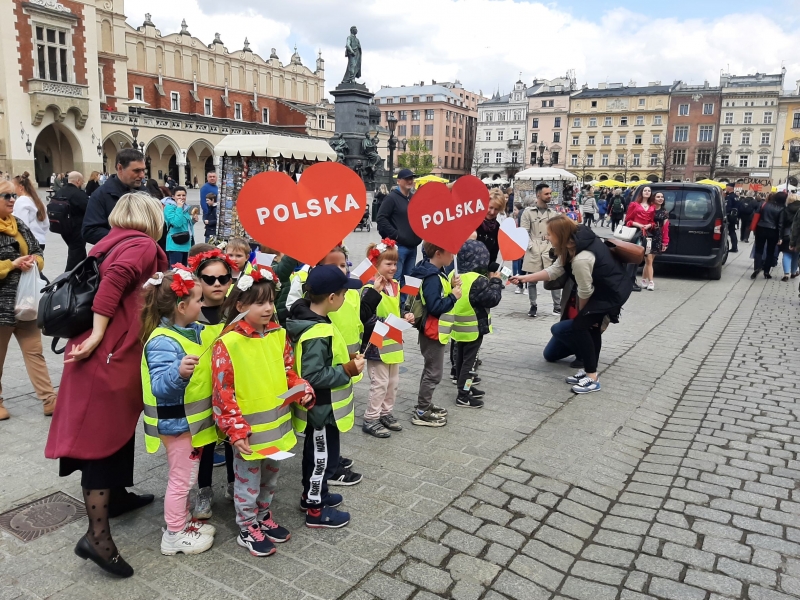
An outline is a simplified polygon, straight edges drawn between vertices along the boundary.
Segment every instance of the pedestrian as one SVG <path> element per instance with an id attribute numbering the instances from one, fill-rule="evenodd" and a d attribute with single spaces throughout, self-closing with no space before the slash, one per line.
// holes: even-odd
<path id="1" fill-rule="evenodd" d="M 192 237 L 193 219 L 186 201 L 187 192 L 184 187 L 178 185 L 173 193 L 173 198 L 167 199 L 164 209 L 165 220 L 168 227 L 166 246 L 168 260 L 170 265 L 178 263 L 185 264 L 188 259 L 188 252 L 192 245 Z"/>
<path id="2" fill-rule="evenodd" d="M 610 215 L 610 226 L 613 232 L 616 230 L 619 223 L 623 221 L 626 209 L 622 196 L 620 188 L 615 188 L 609 202 L 608 211 Z"/>
<path id="3" fill-rule="evenodd" d="M 476 230 L 477 236 L 477 240 L 483 243 L 489 252 L 489 262 L 496 262 L 499 251 L 499 242 L 498 238 L 500 226 L 498 219 L 498 215 L 502 214 L 505 209 L 506 203 L 504 195 L 498 189 L 493 189 L 490 193 L 489 205 L 485 219 Z"/>
<path id="4" fill-rule="evenodd" d="M 796 253 L 800 253 L 800 210 L 797 210 L 793 220 L 790 235 L 790 249 Z M 796 270 L 790 274 L 790 278 L 794 278 L 800 275 L 800 271 Z M 797 199 L 792 204 L 798 203 L 799 198 L 796 193 L 792 195 Z"/>
<path id="5" fill-rule="evenodd" d="M 740 198 L 739 205 L 739 213 L 738 211 L 739 220 L 740 238 L 742 242 L 749 242 L 751 230 L 751 225 L 754 213 L 759 204 L 752 191 L 749 191 L 746 196 Z"/>
<path id="6" fill-rule="evenodd" d="M 36 319 L 28 320 L 17 320 L 15 310 L 17 290 L 22 273 L 30 271 L 35 264 L 41 272 L 44 266 L 43 256 L 35 236 L 22 220 L 12 215 L 16 198 L 15 186 L 11 181 L 0 180 L 0 380 L 2 376 L 4 364 L 11 336 L 15 337 L 21 351 L 27 373 L 38 398 L 42 402 L 44 415 L 52 416 L 56 403 L 56 394 L 53 388 L 42 351 L 41 331 L 38 329 Z M 10 419 L 10 414 L 5 407 L 0 384 L 0 421 Z"/>
<path id="7" fill-rule="evenodd" d="M 39 247 L 43 252 L 45 248 L 47 234 L 50 229 L 50 224 L 44 204 L 39 197 L 28 172 L 26 171 L 21 175 L 12 178 L 16 189 L 17 198 L 13 210 L 13 215 L 22 220 L 37 240 Z"/>
<path id="8" fill-rule="evenodd" d="M 399 256 L 396 277 L 402 286 L 405 282 L 404 275 L 409 274 L 414 268 L 416 261 L 417 249 L 422 240 L 413 232 L 408 219 L 408 207 L 413 191 L 415 174 L 409 169 L 401 169 L 397 177 L 397 186 L 392 189 L 382 202 L 378 215 L 378 231 L 381 237 L 391 239 L 396 242 Z M 405 302 L 405 295 L 401 294 L 401 302 Z"/>
<path id="9" fill-rule="evenodd" d="M 217 198 L 216 194 L 210 193 L 205 196 L 205 208 L 203 213 L 204 233 L 204 240 L 207 244 L 208 241 L 216 236 L 217 222 Z"/>
<path id="10" fill-rule="evenodd" d="M 520 221 L 524 208 L 522 202 L 515 202 L 514 209 L 512 216 L 518 228 L 520 225 Z M 512 274 L 515 275 L 522 274 L 523 257 L 512 261 Z M 519 284 L 514 291 L 515 294 L 524 294 L 524 284 Z"/>
<path id="11" fill-rule="evenodd" d="M 64 184 L 63 177 L 63 173 L 57 173 L 54 178 L 51 186 L 54 193 L 59 191 Z"/>
<path id="12" fill-rule="evenodd" d="M 89 525 L 88 531 L 77 544 L 74 552 L 81 558 L 90 559 L 107 572 L 122 577 L 132 577 L 133 569 L 121 556 L 111 536 L 109 519 L 151 503 L 155 497 L 151 494 L 136 495 L 124 489 L 133 485 L 135 433 L 143 407 L 141 363 L 143 348 L 140 338 L 141 288 L 153 273 L 167 270 L 166 256 L 156 243 L 162 233 L 163 213 L 160 203 L 146 194 L 131 193 L 120 196 L 108 217 L 109 231 L 91 251 L 92 255 L 106 257 L 100 265 L 99 287 L 93 302 L 93 328 L 69 340 L 59 391 L 58 404 L 49 432 L 45 453 L 47 458 L 60 459 L 59 476 L 67 476 L 78 470 L 82 471 L 81 484 Z"/>
<path id="13" fill-rule="evenodd" d="M 730 241 L 730 246 L 729 251 L 734 253 L 738 252 L 738 238 L 736 232 L 736 227 L 738 222 L 739 208 L 739 199 L 735 192 L 734 185 L 730 183 L 726 184 L 725 201 L 725 210 L 728 234 Z"/>
<path id="14" fill-rule="evenodd" d="M 87 243 L 96 244 L 110 232 L 109 216 L 119 199 L 124 195 L 140 189 L 146 172 L 144 155 L 140 151 L 130 148 L 126 148 L 117 154 L 115 167 L 117 173 L 109 177 L 89 198 L 82 229 L 82 237 Z"/>
<path id="15" fill-rule="evenodd" d="M 758 217 L 757 225 L 755 231 L 755 243 L 754 270 L 750 278 L 754 280 L 763 269 L 764 279 L 771 279 L 770 269 L 777 264 L 776 249 L 782 242 L 781 236 L 784 228 L 785 210 L 787 195 L 784 191 L 770 194 L 767 201 L 759 207 L 755 213 Z M 766 246 L 766 259 L 764 259 L 764 250 Z"/>
<path id="16" fill-rule="evenodd" d="M 669 244 L 669 216 L 668 211 L 664 208 L 665 198 L 663 192 L 656 192 L 654 196 L 654 201 L 653 228 L 648 230 L 649 244 L 646 245 L 649 249 L 645 256 L 645 265 L 643 273 L 643 280 L 642 287 L 644 287 L 645 276 L 647 282 L 646 289 L 650 291 L 654 291 L 654 269 L 653 265 L 655 257 L 665 252 Z"/>
<path id="17" fill-rule="evenodd" d="M 96 171 L 91 171 L 89 178 L 86 182 L 86 185 L 84 190 L 88 198 L 101 185 L 100 178 L 100 173 Z M 69 174 L 67 174 L 67 178 L 69 182 Z"/>
<path id="18" fill-rule="evenodd" d="M 166 528 L 162 535 L 160 549 L 163 555 L 198 554 L 211 548 L 216 528 L 193 519 L 188 508 L 189 494 L 196 480 L 203 447 L 217 438 L 210 399 L 212 388 L 211 360 L 207 353 L 215 337 L 196 321 L 201 312 L 202 292 L 198 280 L 187 270 L 175 269 L 165 273 L 157 272 L 144 285 L 140 338 L 145 347 L 141 362 L 143 396 L 145 408 L 144 419 L 145 446 L 148 453 L 155 453 L 163 443 L 167 456 L 168 470 L 164 509 Z"/>
<path id="19" fill-rule="evenodd" d="M 598 211 L 598 206 L 597 201 L 593 195 L 593 191 L 590 185 L 588 192 L 583 198 L 582 211 L 584 223 L 591 230 L 595 215 Z"/>
<path id="20" fill-rule="evenodd" d="M 583 361 L 585 367 L 564 381 L 572 386 L 572 391 L 579 394 L 600 391 L 601 387 L 597 370 L 602 344 L 603 324 L 607 317 L 613 323 L 618 322 L 620 313 L 631 292 L 629 275 L 621 263 L 615 260 L 605 242 L 587 227 L 578 225 L 561 214 L 549 220 L 547 230 L 557 258 L 552 265 L 541 271 L 520 276 L 512 282 L 524 281 L 531 282 L 556 280 L 565 275 L 574 283 L 567 305 L 567 313 L 561 318 L 571 320 L 571 340 L 578 358 Z"/>
<path id="21" fill-rule="evenodd" d="M 192 188 L 195 189 L 198 187 L 198 179 L 196 175 L 193 177 L 192 184 Z"/>
<path id="22" fill-rule="evenodd" d="M 800 204 L 798 195 L 793 193 L 787 196 L 782 232 L 782 240 L 780 246 L 783 254 L 782 261 L 784 275 L 781 281 L 785 282 L 792 278 L 796 277 L 798 272 L 798 250 L 795 244 L 791 241 L 793 225 L 797 215 L 800 211 Z"/>
<path id="23" fill-rule="evenodd" d="M 515 196 L 513 188 L 506 194 L 506 202 L 505 213 L 508 217 L 512 215 L 515 201 Z"/>
<path id="24" fill-rule="evenodd" d="M 648 244 L 652 244 L 652 240 L 648 236 L 652 231 L 654 227 L 654 219 L 655 209 L 652 196 L 652 188 L 648 185 L 644 185 L 641 190 L 641 194 L 633 201 L 629 204 L 625 217 L 625 226 L 640 229 L 633 241 L 645 247 L 645 253 L 649 255 Z M 646 264 L 642 276 L 641 285 L 637 284 L 635 280 L 635 274 L 632 286 L 635 291 L 641 291 L 641 288 L 649 286 L 649 279 L 653 276 Z"/>
<path id="25" fill-rule="evenodd" d="M 67 262 L 65 268 L 65 272 L 69 272 L 87 257 L 86 244 L 82 236 L 82 226 L 88 203 L 88 194 L 81 188 L 83 181 L 81 172 L 73 171 L 68 174 L 68 182 L 58 193 L 56 197 L 67 200 L 69 204 L 69 225 L 61 232 L 61 236 L 68 248 Z"/>
<path id="26" fill-rule="evenodd" d="M 389 191 L 386 186 L 386 184 L 381 184 L 378 190 L 375 194 L 373 201 L 372 210 L 372 218 L 373 222 L 377 222 L 377 217 L 382 203 L 385 197 L 388 195 Z"/>
<path id="27" fill-rule="evenodd" d="M 600 227 L 604 227 L 605 225 L 606 218 L 608 206 L 608 201 L 606 192 L 604 190 L 599 201 L 597 203 L 597 213 Z"/>
<path id="28" fill-rule="evenodd" d="M 219 198 L 219 190 L 217 184 L 217 172 L 212 170 L 206 173 L 206 183 L 204 183 L 200 190 L 200 204 L 204 214 L 206 213 L 207 206 L 206 205 L 206 199 L 209 194 L 214 194 L 216 198 Z"/>
<path id="29" fill-rule="evenodd" d="M 536 205 L 524 210 L 520 219 L 520 227 L 528 231 L 530 242 L 523 261 L 522 268 L 524 272 L 529 273 L 537 272 L 551 265 L 553 261 L 550 256 L 551 243 L 547 238 L 547 221 L 558 214 L 549 204 L 552 193 L 550 186 L 545 183 L 538 183 L 535 189 L 536 195 Z M 535 317 L 537 313 L 537 286 L 535 282 L 528 285 L 528 293 L 530 302 L 529 317 Z M 553 314 L 560 315 L 561 305 L 561 290 L 552 290 L 551 295 L 553 303 Z"/>

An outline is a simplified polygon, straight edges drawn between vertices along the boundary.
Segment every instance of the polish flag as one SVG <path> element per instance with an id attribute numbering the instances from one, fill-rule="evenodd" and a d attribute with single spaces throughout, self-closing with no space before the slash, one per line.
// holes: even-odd
<path id="1" fill-rule="evenodd" d="M 529 235 L 527 231 L 516 226 L 516 224 L 513 218 L 506 218 L 501 224 L 499 230 L 498 239 L 500 250 L 503 260 L 516 260 L 523 257 L 528 247 L 530 240 Z"/>
<path id="2" fill-rule="evenodd" d="M 422 280 L 417 278 L 406 275 L 405 278 L 405 282 L 403 286 L 400 290 L 400 294 L 401 293 L 417 297 L 421 286 Z"/>
<path id="3" fill-rule="evenodd" d="M 384 323 L 388 326 L 389 330 L 387 337 L 399 343 L 403 343 L 403 332 L 413 327 L 410 323 L 405 320 L 394 315 L 390 314 L 385 320 Z"/>
<path id="4" fill-rule="evenodd" d="M 373 331 L 369 339 L 369 343 L 375 346 L 382 349 L 385 336 L 389 333 L 390 327 L 383 322 L 379 321 L 376 321 Z"/>
<path id="5" fill-rule="evenodd" d="M 283 403 L 280 407 L 283 408 L 293 403 L 299 403 L 306 394 L 305 384 L 301 384 L 293 387 L 283 394 L 277 396 L 285 401 Z"/>
<path id="6" fill-rule="evenodd" d="M 255 453 L 271 459 L 280 461 L 293 457 L 294 453 L 282 451 L 275 447 L 270 447 L 259 450 Z"/>
<path id="7" fill-rule="evenodd" d="M 352 275 L 360 279 L 363 284 L 365 284 L 377 274 L 377 270 L 369 259 L 365 258 L 360 264 L 351 271 Z"/>

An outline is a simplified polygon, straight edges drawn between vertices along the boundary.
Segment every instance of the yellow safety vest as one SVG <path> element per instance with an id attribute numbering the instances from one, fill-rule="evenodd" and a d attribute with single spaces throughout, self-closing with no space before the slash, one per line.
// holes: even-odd
<path id="1" fill-rule="evenodd" d="M 453 310 L 454 320 L 451 336 L 456 342 L 471 342 L 477 340 L 479 335 L 478 321 L 476 313 L 469 301 L 469 293 L 472 285 L 482 275 L 473 272 L 469 272 L 461 275 L 462 287 L 462 296 L 456 303 Z M 487 309 L 487 314 L 490 334 L 492 332 L 491 315 Z"/>
<path id="2" fill-rule="evenodd" d="M 450 340 L 452 327 L 454 320 L 454 316 L 452 311 L 438 316 L 438 335 L 440 344 L 448 344 Z M 448 297 L 452 292 L 452 286 L 449 280 L 440 273 L 437 273 L 440 279 L 443 290 L 442 297 Z M 424 305 L 426 304 L 422 288 L 420 288 L 420 299 Z M 436 318 L 432 315 L 429 316 Z"/>
<path id="3" fill-rule="evenodd" d="M 196 344 L 180 334 L 168 328 L 159 326 L 150 335 L 147 342 L 160 335 L 166 336 L 178 342 L 187 355 L 201 356 L 200 361 L 197 365 L 185 390 L 183 405 L 174 405 L 161 407 L 162 418 L 179 418 L 183 416 L 187 419 L 192 437 L 192 446 L 202 447 L 218 440 L 220 436 L 214 421 L 212 407 L 212 389 L 211 352 L 204 352 L 214 341 L 216 334 L 204 328 L 201 333 L 201 344 Z M 150 374 L 146 359 L 146 354 L 142 352 L 141 371 L 143 389 L 145 445 L 148 453 L 156 453 L 161 442 L 158 431 L 159 409 L 156 399 L 152 392 Z"/>
<path id="4" fill-rule="evenodd" d="M 396 364 L 404 362 L 403 344 L 386 337 L 383 341 L 383 345 L 379 350 L 381 361 L 386 364 Z M 376 315 L 383 319 L 392 314 L 400 318 L 400 300 L 399 296 L 390 296 L 384 293 L 381 293 L 382 298 L 376 310 Z M 370 287 L 374 288 L 374 284 L 368 284 L 363 287 Z"/>
<path id="5" fill-rule="evenodd" d="M 284 351 L 286 340 L 286 330 L 281 328 L 271 330 L 263 337 L 248 337 L 236 332 L 229 332 L 220 339 L 228 351 L 234 370 L 234 382 L 236 401 L 244 418 L 252 429 L 248 441 L 253 453 L 241 456 L 247 460 L 259 460 L 266 457 L 257 451 L 272 447 L 286 452 L 297 444 L 291 421 L 291 410 L 289 406 L 281 408 L 284 400 L 278 397 L 288 390 L 284 361 Z"/>
<path id="6" fill-rule="evenodd" d="M 326 323 L 318 323 L 306 330 L 301 336 L 295 346 L 295 367 L 299 376 L 303 378 L 302 367 L 302 345 L 306 340 L 332 337 L 332 345 L 333 355 L 332 366 L 344 364 L 350 360 L 344 338 L 335 325 Z M 354 419 L 353 384 L 360 380 L 364 374 L 354 377 L 345 385 L 331 389 L 331 405 L 338 430 L 344 432 L 348 431 L 353 427 Z M 306 409 L 293 402 L 292 407 L 293 425 L 297 431 L 301 432 L 305 430 L 307 420 Z"/>
<path id="7" fill-rule="evenodd" d="M 310 268 L 308 265 L 304 265 L 301 269 L 296 271 L 291 274 L 289 278 L 290 282 L 292 282 L 298 278 L 299 278 L 302 283 L 306 282 Z"/>
<path id="8" fill-rule="evenodd" d="M 328 317 L 336 326 L 344 338 L 349 352 L 351 354 L 358 352 L 360 348 L 364 329 L 360 316 L 360 293 L 356 290 L 347 290 L 345 296 L 344 304 L 336 312 L 329 313 Z"/>

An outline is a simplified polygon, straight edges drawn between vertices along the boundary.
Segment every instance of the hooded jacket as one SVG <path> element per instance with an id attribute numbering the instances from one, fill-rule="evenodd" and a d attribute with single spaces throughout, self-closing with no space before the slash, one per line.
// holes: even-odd
<path id="1" fill-rule="evenodd" d="M 783 246 L 782 250 L 787 251 L 792 235 L 793 224 L 796 219 L 796 215 L 800 210 L 800 202 L 796 201 L 786 205 L 784 212 L 783 226 L 781 236 Z"/>
<path id="2" fill-rule="evenodd" d="M 382 237 L 394 240 L 401 246 L 410 247 L 418 247 L 422 240 L 413 232 L 408 219 L 408 207 L 411 197 L 406 198 L 395 186 L 382 201 L 377 218 L 378 231 Z"/>
<path id="3" fill-rule="evenodd" d="M 476 314 L 480 336 L 490 334 L 488 317 L 489 309 L 496 307 L 502 299 L 503 282 L 498 278 L 487 278 L 490 255 L 488 250 L 482 242 L 475 240 L 468 240 L 462 247 L 458 254 L 458 268 L 459 274 L 474 272 L 484 276 L 476 279 L 470 288 L 469 295 L 469 302 Z"/>
<path id="4" fill-rule="evenodd" d="M 442 315 L 452 310 L 457 300 L 453 293 L 445 297 L 439 274 L 447 279 L 447 275 L 443 269 L 439 269 L 428 260 L 424 260 L 417 264 L 409 275 L 413 276 L 422 280 L 421 292 L 425 300 L 425 307 L 429 315 L 438 318 Z M 424 327 L 424 323 L 420 326 Z"/>
<path id="5" fill-rule="evenodd" d="M 108 222 L 108 218 L 120 197 L 127 193 L 141 190 L 133 190 L 121 182 L 116 175 L 111 175 L 105 183 L 92 193 L 87 205 L 82 228 L 82 235 L 85 241 L 91 244 L 96 244 L 108 234 L 111 228 Z"/>

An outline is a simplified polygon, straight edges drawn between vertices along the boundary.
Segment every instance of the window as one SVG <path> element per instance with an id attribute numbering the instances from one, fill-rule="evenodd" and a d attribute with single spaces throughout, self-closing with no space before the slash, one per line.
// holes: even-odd
<path id="1" fill-rule="evenodd" d="M 758 167 L 761 168 L 767 168 L 768 166 L 768 156 L 766 155 L 760 155 L 759 158 L 758 163 Z"/>
<path id="2" fill-rule="evenodd" d="M 431 140 L 425 140 L 425 146 L 428 151 L 432 151 L 433 149 L 433 141 Z"/>
<path id="3" fill-rule="evenodd" d="M 642 143 L 642 134 L 635 134 L 634 139 L 634 145 L 641 145 Z"/>
<path id="4" fill-rule="evenodd" d="M 530 164 L 536 164 L 537 153 L 535 152 L 531 152 L 530 155 Z"/>
<path id="5" fill-rule="evenodd" d="M 653 125 L 658 125 L 658 126 L 662 125 L 662 116 L 660 115 L 655 115 L 654 118 Z"/>
<path id="6" fill-rule="evenodd" d="M 541 102 L 541 106 L 543 107 L 547 107 L 547 102 L 546 100 L 542 100 Z"/>
<path id="7" fill-rule="evenodd" d="M 408 119 L 408 115 L 406 110 L 400 110 L 398 114 L 398 120 L 403 121 L 407 120 Z"/>
<path id="8" fill-rule="evenodd" d="M 171 111 L 180 111 L 180 94 L 177 92 L 171 92 L 170 96 L 171 100 Z"/>
<path id="9" fill-rule="evenodd" d="M 771 142 L 771 133 L 767 132 L 762 132 L 761 137 L 761 144 L 764 145 L 769 145 Z"/>
<path id="10" fill-rule="evenodd" d="M 633 155 L 633 166 L 640 166 L 641 164 L 641 155 L 637 153 L 636 153 L 634 154 Z"/>
<path id="11" fill-rule="evenodd" d="M 490 130 L 486 130 L 485 133 L 485 141 L 491 141 L 491 132 Z"/>
<path id="12" fill-rule="evenodd" d="M 554 132 L 553 135 L 553 142 L 556 143 L 560 143 L 560 137 L 561 133 L 559 132 Z"/>
<path id="13" fill-rule="evenodd" d="M 596 127 L 597 125 L 597 119 L 594 117 L 593 117 L 589 119 L 589 126 L 592 127 Z"/>
<path id="14" fill-rule="evenodd" d="M 517 140 L 521 139 L 519 137 L 520 131 L 518 130 L 513 130 L 512 135 L 513 140 Z"/>
<path id="15" fill-rule="evenodd" d="M 688 116 L 689 114 L 689 104 L 680 104 L 679 107 L 679 111 L 678 109 L 679 116 Z"/>
<path id="16" fill-rule="evenodd" d="M 318 124 L 318 129 L 325 130 L 325 115 L 319 114 L 317 118 Z M 267 118 L 263 120 L 266 124 L 268 121 L 269 112 L 267 108 L 263 109 L 263 113 Z M 393 116 L 393 113 L 389 113 Z"/>
<path id="17" fill-rule="evenodd" d="M 204 101 L 204 115 L 207 116 L 213 116 L 213 112 L 212 101 L 210 98 L 205 98 Z"/>
<path id="18" fill-rule="evenodd" d="M 709 149 L 702 149 L 697 151 L 696 158 L 696 165 L 701 166 L 706 166 L 711 164 L 711 157 L 712 151 Z"/>
<path id="19" fill-rule="evenodd" d="M 67 38 L 67 31 L 41 26 L 36 26 L 37 71 L 39 79 L 47 79 L 52 81 L 69 82 L 70 78 L 68 71 L 70 64 L 69 50 L 72 44 Z"/>
<path id="20" fill-rule="evenodd" d="M 434 126 L 431 124 L 426 124 L 425 127 L 424 131 L 426 136 L 432 136 L 434 131 Z"/>
<path id="21" fill-rule="evenodd" d="M 418 110 L 412 110 L 412 121 L 419 121 L 420 119 L 420 111 Z"/>
<path id="22" fill-rule="evenodd" d="M 752 119 L 753 113 L 751 112 L 745 112 L 744 115 L 743 123 L 746 124 L 752 124 Z"/>
<path id="23" fill-rule="evenodd" d="M 561 117 L 555 117 L 554 122 L 554 128 L 560 128 L 561 126 Z"/>
<path id="24" fill-rule="evenodd" d="M 689 126 L 676 126 L 674 130 L 674 142 L 688 142 Z"/>
<path id="25" fill-rule="evenodd" d="M 800 127 L 800 113 L 793 113 L 792 129 L 799 129 Z"/>
<path id="26" fill-rule="evenodd" d="M 719 160 L 720 164 L 720 166 L 725 167 L 729 166 L 729 155 L 721 155 Z"/>
<path id="27" fill-rule="evenodd" d="M 533 132 L 531 135 L 531 143 L 538 143 L 538 134 L 537 132 Z"/>
<path id="28" fill-rule="evenodd" d="M 590 154 L 586 156 L 586 165 L 589 166 L 593 166 L 594 164 L 594 155 L 592 154 Z"/>
<path id="29" fill-rule="evenodd" d="M 644 98 L 640 98 L 639 100 L 638 98 L 638 105 L 641 106 L 645 106 L 645 100 Z"/>
<path id="30" fill-rule="evenodd" d="M 571 166 L 578 166 L 578 155 L 576 154 L 572 154 L 571 157 Z"/>
<path id="31" fill-rule="evenodd" d="M 537 118 L 533 118 L 532 121 L 532 128 L 538 128 L 539 126 L 539 119 Z"/>
<path id="32" fill-rule="evenodd" d="M 133 89 L 134 91 L 133 95 L 136 100 L 142 101 L 144 100 L 144 96 L 143 87 L 141 86 L 134 86 Z"/>
<path id="33" fill-rule="evenodd" d="M 448 152 L 449 152 L 449 147 L 450 143 L 449 141 L 445 141 L 445 151 Z"/>
<path id="34" fill-rule="evenodd" d="M 658 166 L 658 154 L 654 153 L 651 153 L 650 158 L 650 163 L 649 161 L 650 166 Z"/>
<path id="35" fill-rule="evenodd" d="M 763 123 L 766 124 L 772 124 L 772 119 L 773 115 L 772 111 L 766 111 L 765 110 Z"/>
<path id="36" fill-rule="evenodd" d="M 446 126 L 445 136 L 448 137 L 450 136 L 450 125 Z"/>
<path id="37" fill-rule="evenodd" d="M 420 134 L 420 126 L 418 125 L 412 125 L 411 128 L 411 135 L 417 138 Z"/>
<path id="38" fill-rule="evenodd" d="M 573 121 L 573 127 L 577 128 L 581 127 L 581 119 L 579 118 L 574 118 Z"/>
<path id="39" fill-rule="evenodd" d="M 635 121 L 636 126 L 643 126 L 644 124 L 644 116 L 640 116 L 642 115 L 636 117 L 636 123 Z"/>
<path id="40" fill-rule="evenodd" d="M 493 121 L 493 112 L 488 112 L 484 113 L 485 122 L 489 122 Z"/>
<path id="41" fill-rule="evenodd" d="M 412 102 L 414 103 L 418 103 L 420 100 L 420 98 L 418 97 L 412 97 Z"/>
<path id="42" fill-rule="evenodd" d="M 406 136 L 407 134 L 407 127 L 404 123 L 404 125 L 399 125 L 397 129 L 398 129 L 398 131 L 397 135 L 400 136 Z"/>
<path id="43" fill-rule="evenodd" d="M 740 155 L 739 157 L 739 161 L 738 165 L 740 168 L 744 168 L 749 167 L 749 155 Z"/>
<path id="44" fill-rule="evenodd" d="M 698 142 L 712 142 L 714 137 L 713 135 L 714 127 L 713 125 L 700 125 L 698 132 Z"/>
<path id="45" fill-rule="evenodd" d="M 732 133 L 730 132 L 724 132 L 722 138 L 722 144 L 725 145 L 730 145 L 732 142 Z"/>
<path id="46" fill-rule="evenodd" d="M 703 109 L 702 114 L 705 115 L 713 115 L 714 113 L 714 107 L 713 103 L 704 103 L 703 105 Z"/>
<path id="47" fill-rule="evenodd" d="M 681 166 L 686 164 L 686 150 L 673 150 L 672 155 L 672 164 L 676 166 Z"/>
<path id="48" fill-rule="evenodd" d="M 608 166 L 609 164 L 609 154 L 602 154 L 601 159 L 601 166 Z"/>
<path id="49" fill-rule="evenodd" d="M 551 152 L 551 164 L 557 164 L 559 161 L 559 153 L 560 152 L 556 151 L 555 152 Z"/>
<path id="50" fill-rule="evenodd" d="M 683 204 L 681 218 L 688 220 L 706 220 L 714 213 L 714 206 L 711 195 L 707 191 L 687 190 Z"/>
<path id="51" fill-rule="evenodd" d="M 626 135 L 620 135 L 619 138 L 619 145 L 626 145 Z"/>
<path id="52" fill-rule="evenodd" d="M 610 145 L 611 143 L 611 136 L 606 134 L 606 135 L 603 136 L 603 145 Z"/>
<path id="53" fill-rule="evenodd" d="M 518 162 L 518 152 L 516 151 L 512 151 L 511 156 L 511 162 L 514 163 Z"/>
<path id="54" fill-rule="evenodd" d="M 234 119 L 238 120 L 242 120 L 242 107 L 241 103 L 235 103 L 234 106 Z"/>
<path id="55" fill-rule="evenodd" d="M 620 126 L 627 126 L 628 124 L 628 117 L 621 117 L 620 120 Z"/>
<path id="56" fill-rule="evenodd" d="M 392 104 L 393 102 L 393 98 L 387 98 L 382 101 L 386 104 Z M 377 103 L 378 103 L 377 99 L 376 102 Z"/>
<path id="57" fill-rule="evenodd" d="M 656 145 L 660 145 L 661 143 L 660 134 L 656 134 L 658 133 L 652 135 L 652 144 Z"/>
<path id="58" fill-rule="evenodd" d="M 574 136 L 573 135 L 571 144 L 574 146 L 575 146 L 579 145 L 579 136 Z"/>
<path id="59" fill-rule="evenodd" d="M 433 96 L 426 96 L 426 101 L 429 102 L 433 102 Z"/>
<path id="60" fill-rule="evenodd" d="M 726 112 L 724 116 L 724 124 L 728 125 L 733 124 L 734 120 L 734 113 L 732 112 Z"/>
<path id="61" fill-rule="evenodd" d="M 591 106 L 592 108 L 596 108 L 597 106 L 597 101 L 591 101 Z"/>
<path id="62" fill-rule="evenodd" d="M 595 145 L 595 137 L 594 135 L 590 135 L 589 137 L 588 135 L 588 145 Z"/>
<path id="63" fill-rule="evenodd" d="M 513 116 L 513 120 L 516 121 L 522 120 L 522 112 L 520 111 L 514 111 Z"/>
<path id="64" fill-rule="evenodd" d="M 495 157 L 495 162 L 497 163 L 501 163 L 502 161 L 502 152 L 496 152 Z"/>
<path id="65" fill-rule="evenodd" d="M 497 135 L 497 137 L 498 141 L 502 141 L 504 138 L 504 131 L 502 130 L 498 130 Z"/>
<path id="66" fill-rule="evenodd" d="M 270 117 L 270 113 L 269 108 L 262 108 L 262 123 L 269 123 Z M 318 127 L 324 130 L 325 126 L 325 119 L 324 115 L 318 115 Z"/>
<path id="67" fill-rule="evenodd" d="M 617 157 L 617 165 L 620 166 L 624 166 L 625 164 L 625 155 L 623 154 L 618 154 Z"/>
<path id="68" fill-rule="evenodd" d="M 549 99 L 547 107 L 548 106 L 549 107 L 553 107 L 554 105 L 554 101 Z"/>
<path id="69" fill-rule="evenodd" d="M 607 127 L 611 127 L 612 125 L 612 117 L 605 117 L 604 120 L 604 126 Z"/>
<path id="70" fill-rule="evenodd" d="M 425 119 L 428 120 L 433 120 L 434 118 L 434 110 L 426 110 L 425 113 Z"/>
<path id="71" fill-rule="evenodd" d="M 750 141 L 751 137 L 749 132 L 743 132 L 741 136 L 741 145 L 750 145 Z"/>
<path id="72" fill-rule="evenodd" d="M 406 99 L 405 97 L 401 97 L 399 100 L 400 103 L 406 103 Z"/>
<path id="73" fill-rule="evenodd" d="M 445 169 L 449 168 L 449 156 L 445 156 L 444 159 L 444 165 Z"/>
<path id="74" fill-rule="evenodd" d="M 505 111 L 498 111 L 498 121 L 505 121 L 506 119 L 506 115 Z"/>
<path id="75" fill-rule="evenodd" d="M 486 163 L 484 164 L 489 163 L 490 157 L 490 153 L 488 152 L 484 152 L 483 157 L 483 162 Z"/>

